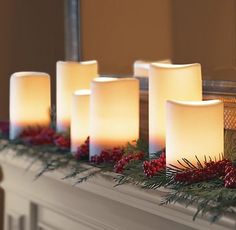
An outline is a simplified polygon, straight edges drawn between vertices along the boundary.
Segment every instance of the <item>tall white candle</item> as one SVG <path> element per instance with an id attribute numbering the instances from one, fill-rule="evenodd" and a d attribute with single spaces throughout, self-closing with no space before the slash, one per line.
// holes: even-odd
<path id="1" fill-rule="evenodd" d="M 70 129 L 71 135 L 71 150 L 72 152 L 76 152 L 79 146 L 83 144 L 89 135 L 89 118 L 90 94 L 90 90 L 79 90 L 74 93 L 72 97 L 71 118 L 71 131 Z"/>
<path id="2" fill-rule="evenodd" d="M 50 122 L 50 106 L 51 102 L 50 93 L 50 77 L 48 74 L 39 72 L 17 72 L 12 75 L 10 79 L 10 139 L 16 139 L 25 128 L 39 126 L 49 126 Z"/>
<path id="3" fill-rule="evenodd" d="M 73 62 L 69 62 L 57 61 L 57 97 L 56 95 L 57 102 L 57 131 L 62 132 L 68 131 L 70 126 L 71 114 L 71 99 L 72 95 L 76 90 L 85 89 L 90 89 L 90 83 L 92 79 L 97 77 L 98 73 L 98 68 L 97 61 Z"/>
<path id="4" fill-rule="evenodd" d="M 212 100 L 208 101 L 193 102 L 177 101 L 167 101 L 166 138 L 166 159 L 168 164 L 178 165 L 177 160 L 181 160 L 182 158 L 186 158 L 194 164 L 197 162 L 195 155 L 202 162 L 204 162 L 205 155 L 209 161 L 209 156 L 213 159 L 219 159 L 219 155 L 223 153 L 224 149 L 224 124 L 223 103 L 219 100 Z"/>
<path id="5" fill-rule="evenodd" d="M 137 79 L 131 78 L 104 78 L 100 77 L 92 81 L 91 88 L 90 117 L 90 157 L 100 153 L 104 149 L 122 146 L 130 142 L 139 138 L 139 83 Z"/>
<path id="6" fill-rule="evenodd" d="M 154 153 L 161 150 L 161 149 L 165 148 L 166 118 L 166 107 L 165 105 L 167 100 L 190 100 L 197 101 L 202 100 L 202 89 L 201 68 L 200 64 L 177 65 L 158 63 L 156 64 L 151 64 L 150 70 L 149 83 L 149 150 L 150 154 Z"/>

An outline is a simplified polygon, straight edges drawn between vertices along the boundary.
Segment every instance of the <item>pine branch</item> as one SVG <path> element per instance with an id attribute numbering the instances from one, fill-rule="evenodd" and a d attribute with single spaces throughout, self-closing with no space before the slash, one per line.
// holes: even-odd
<path id="1" fill-rule="evenodd" d="M 125 168 L 124 172 L 121 174 L 117 174 L 117 175 L 114 179 L 114 180 L 116 183 L 115 187 L 121 185 L 130 183 L 131 184 L 138 185 L 143 183 L 146 179 L 146 177 L 144 173 L 143 174 L 142 165 L 143 162 L 139 160 L 140 161 L 131 161 Z"/>
<path id="2" fill-rule="evenodd" d="M 98 174 L 100 172 L 96 171 L 92 171 L 94 172 L 91 172 L 88 174 L 84 176 L 77 178 L 76 182 L 73 184 L 74 186 L 87 181 L 91 178 Z"/>
<path id="3" fill-rule="evenodd" d="M 169 194 L 162 200 L 161 205 L 166 204 L 179 202 L 184 203 L 187 207 L 190 205 L 194 205 L 198 208 L 193 218 L 194 221 L 199 215 L 199 214 L 204 215 L 208 214 L 211 222 L 215 222 L 223 215 L 227 213 L 235 213 L 235 210 L 231 207 L 236 207 L 236 189 L 229 189 L 222 187 L 222 180 L 214 180 L 209 182 L 203 182 L 185 186 L 181 185 L 175 185 L 178 187 L 171 187 L 175 190 Z"/>

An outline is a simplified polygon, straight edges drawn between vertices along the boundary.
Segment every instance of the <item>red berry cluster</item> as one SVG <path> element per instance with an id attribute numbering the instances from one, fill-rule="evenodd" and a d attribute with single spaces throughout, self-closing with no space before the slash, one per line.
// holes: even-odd
<path id="1" fill-rule="evenodd" d="M 159 158 L 148 161 L 144 161 L 143 164 L 144 173 L 147 175 L 145 176 L 152 177 L 159 172 L 164 169 L 165 169 L 166 165 L 166 159 L 165 154 L 166 153 L 162 152 Z"/>
<path id="2" fill-rule="evenodd" d="M 36 145 L 51 144 L 54 142 L 54 138 L 55 132 L 54 130 L 50 128 L 35 127 L 33 128 L 28 128 L 23 131 L 20 136 L 20 138 L 24 143 L 32 145 Z"/>
<path id="3" fill-rule="evenodd" d="M 78 161 L 79 160 L 83 158 L 88 158 L 89 154 L 89 138 L 88 136 L 84 143 L 80 146 L 79 146 L 75 155 L 75 157 Z"/>
<path id="4" fill-rule="evenodd" d="M 122 148 L 117 147 L 115 148 L 101 151 L 101 153 L 97 155 L 92 156 L 91 159 L 91 163 L 97 164 L 106 163 L 115 163 L 120 160 L 124 153 L 124 149 Z"/>
<path id="5" fill-rule="evenodd" d="M 57 134 L 52 128 L 42 127 L 36 127 L 32 128 L 28 128 L 23 131 L 20 136 L 20 138 L 25 144 L 34 145 L 51 145 L 55 144 L 57 146 L 62 149 L 66 149 L 70 147 L 70 140 L 68 136 L 65 136 L 61 134 Z"/>
<path id="6" fill-rule="evenodd" d="M 213 161 L 207 162 L 205 162 L 204 168 L 190 169 L 185 170 L 182 172 L 176 173 L 175 177 L 175 181 L 189 184 L 203 181 L 207 181 L 213 179 L 217 177 L 221 177 L 225 175 L 225 168 L 226 166 L 229 162 L 229 160 L 224 159 L 216 162 Z"/>
<path id="7" fill-rule="evenodd" d="M 114 171 L 117 173 L 123 173 L 123 172 L 125 168 L 131 161 L 140 160 L 145 156 L 144 152 L 135 152 L 137 153 L 132 153 L 125 155 L 123 155 L 121 159 L 119 161 L 118 160 L 114 166 Z"/>
<path id="8" fill-rule="evenodd" d="M 70 137 L 67 135 L 57 135 L 59 134 L 55 135 L 54 140 L 54 144 L 61 149 L 69 149 L 70 147 Z"/>
<path id="9" fill-rule="evenodd" d="M 231 162 L 227 164 L 225 168 L 224 186 L 227 188 L 236 188 L 236 168 Z"/>

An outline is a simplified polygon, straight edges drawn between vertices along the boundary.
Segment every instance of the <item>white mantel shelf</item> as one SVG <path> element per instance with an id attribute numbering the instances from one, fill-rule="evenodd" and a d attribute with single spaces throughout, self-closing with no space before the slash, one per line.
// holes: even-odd
<path id="1" fill-rule="evenodd" d="M 5 191 L 5 230 L 159 230 L 184 230 L 199 229 L 204 230 L 208 229 L 217 230 L 236 229 L 236 217 L 223 217 L 220 222 L 216 224 L 211 224 L 205 219 L 198 219 L 192 222 L 192 218 L 195 208 L 186 208 L 179 204 L 164 206 L 159 205 L 162 195 L 166 192 L 160 191 L 146 191 L 132 185 L 126 185 L 115 187 L 111 175 L 98 175 L 88 181 L 73 187 L 73 180 L 61 180 L 66 172 L 61 170 L 45 174 L 37 180 L 34 180 L 36 172 L 40 167 L 36 163 L 30 171 L 25 170 L 29 164 L 29 160 L 21 158 L 14 158 L 11 150 L 7 151 L 0 153 L 0 162 L 3 173 L 3 179 L 1 186 Z"/>

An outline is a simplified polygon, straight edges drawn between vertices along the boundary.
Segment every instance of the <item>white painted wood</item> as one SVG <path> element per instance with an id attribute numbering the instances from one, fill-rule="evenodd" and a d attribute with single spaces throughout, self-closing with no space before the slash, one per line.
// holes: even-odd
<path id="1" fill-rule="evenodd" d="M 27 217 L 30 215 L 28 207 L 29 201 L 26 199 L 11 192 L 6 192 L 5 197 L 5 223 L 6 229 L 11 230 L 29 230 L 28 226 L 28 222 L 29 220 Z"/>
<path id="2" fill-rule="evenodd" d="M 23 215 L 19 215 L 13 212 L 12 213 L 8 213 L 6 214 L 7 222 L 6 222 L 8 226 L 7 228 L 10 230 L 25 230 L 25 216 Z"/>
<path id="3" fill-rule="evenodd" d="M 195 207 L 187 208 L 180 204 L 165 206 L 159 206 L 160 198 L 166 191 L 145 191 L 137 187 L 130 185 L 126 185 L 115 188 L 112 179 L 112 174 L 105 174 L 97 176 L 87 182 L 76 186 L 72 186 L 74 180 L 60 180 L 66 173 L 67 169 L 49 173 L 34 181 L 36 171 L 40 168 L 38 164 L 34 165 L 30 172 L 25 170 L 29 163 L 28 159 L 18 158 L 12 158 L 12 154 L 10 150 L 7 154 L 0 154 L 0 162 L 3 170 L 4 178 L 2 184 L 6 194 L 6 217 L 15 213 L 24 219 L 24 226 L 23 230 L 127 230 L 147 230 L 166 229 L 185 230 L 198 229 L 205 230 L 210 229 L 217 230 L 236 229 L 236 217 L 224 217 L 219 224 L 210 225 L 208 221 L 204 219 L 199 219 L 192 222 L 192 216 L 195 211 Z M 16 230 L 10 228 L 6 225 L 4 230 Z"/>

